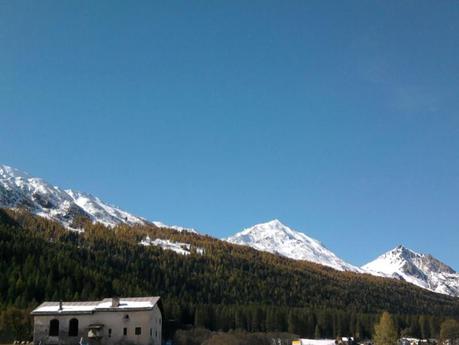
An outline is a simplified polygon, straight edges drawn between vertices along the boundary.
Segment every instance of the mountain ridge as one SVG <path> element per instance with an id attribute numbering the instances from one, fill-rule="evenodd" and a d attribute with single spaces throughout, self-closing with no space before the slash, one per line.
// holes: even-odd
<path id="1" fill-rule="evenodd" d="M 0 165 L 0 207 L 9 208 L 24 208 L 34 214 L 60 222 L 64 226 L 69 229 L 74 229 L 73 223 L 77 217 L 84 217 L 94 222 L 98 222 L 109 227 L 113 227 L 120 224 L 135 225 L 139 225 L 152 224 L 158 227 L 163 227 L 172 228 L 178 231 L 187 231 L 197 233 L 194 229 L 176 226 L 170 226 L 158 221 L 149 221 L 142 217 L 136 216 L 118 207 L 105 202 L 96 196 L 90 193 L 82 192 L 71 189 L 63 189 L 57 186 L 52 185 L 42 178 L 34 177 L 27 173 L 16 168 L 5 165 Z"/>
<path id="2" fill-rule="evenodd" d="M 17 169 L 4 165 L 0 165 L 0 206 L 8 208 L 24 208 L 33 213 L 51 219 L 56 220 L 68 228 L 72 228 L 72 224 L 75 219 L 80 216 L 85 217 L 94 222 L 98 222 L 111 227 L 122 223 L 130 225 L 141 224 L 145 224 L 146 220 L 135 216 L 114 206 L 108 204 L 88 193 L 83 193 L 69 189 L 65 190 L 51 184 L 41 178 L 35 177 Z"/>
<path id="3" fill-rule="evenodd" d="M 340 258 L 319 241 L 308 236 L 281 223 L 277 218 L 265 223 L 261 223 L 245 229 L 223 240 L 231 243 L 248 246 L 260 251 L 265 251 L 295 260 L 302 260 L 317 263 L 341 271 L 348 271 L 403 280 L 428 290 L 439 293 L 459 297 L 459 275 L 450 267 L 429 254 L 421 254 L 413 251 L 401 245 L 383 254 L 371 262 L 361 267 L 354 266 Z M 0 164 L 0 207 L 7 208 L 24 208 L 32 213 L 58 222 L 68 229 L 79 230 L 72 225 L 77 217 L 85 217 L 94 223 L 98 222 L 110 228 L 120 224 L 135 225 L 150 225 L 160 228 L 166 228 L 198 234 L 196 230 L 175 225 L 171 226 L 158 221 L 149 221 L 107 203 L 92 194 L 53 186 L 42 178 L 34 177 L 15 168 Z"/>

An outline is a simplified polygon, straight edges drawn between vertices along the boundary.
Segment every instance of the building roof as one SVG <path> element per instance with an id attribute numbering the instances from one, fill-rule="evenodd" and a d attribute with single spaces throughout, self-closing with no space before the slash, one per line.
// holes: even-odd
<path id="1" fill-rule="evenodd" d="M 44 302 L 41 304 L 31 312 L 32 315 L 77 314 L 91 314 L 100 311 L 128 311 L 151 310 L 159 301 L 161 297 L 136 297 L 132 298 L 119 298 L 119 303 L 112 305 L 113 298 L 106 298 L 100 301 L 76 302 L 62 302 L 62 310 L 60 307 L 61 302 Z"/>

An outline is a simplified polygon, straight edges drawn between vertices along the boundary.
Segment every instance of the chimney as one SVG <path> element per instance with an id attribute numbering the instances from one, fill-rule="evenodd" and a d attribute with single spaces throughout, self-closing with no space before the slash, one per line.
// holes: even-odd
<path id="1" fill-rule="evenodd" d="M 63 303 L 61 299 L 59 302 L 59 309 L 57 310 L 62 311 L 63 309 Z"/>
<path id="2" fill-rule="evenodd" d="M 119 297 L 113 297 L 112 299 L 112 303 L 111 307 L 114 308 L 118 307 L 120 303 L 120 301 Z"/>

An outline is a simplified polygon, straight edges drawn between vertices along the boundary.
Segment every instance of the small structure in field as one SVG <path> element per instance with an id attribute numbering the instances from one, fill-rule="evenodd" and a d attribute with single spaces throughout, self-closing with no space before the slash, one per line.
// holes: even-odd
<path id="1" fill-rule="evenodd" d="M 35 345 L 118 345 L 125 344 L 148 345 L 160 345 L 162 333 L 162 307 L 159 297 L 141 297 L 137 298 L 106 298 L 101 301 L 85 302 L 44 302 L 31 312 L 34 319 L 33 341 Z"/>
<path id="2" fill-rule="evenodd" d="M 292 341 L 292 345 L 335 345 L 335 339 L 298 339 Z"/>

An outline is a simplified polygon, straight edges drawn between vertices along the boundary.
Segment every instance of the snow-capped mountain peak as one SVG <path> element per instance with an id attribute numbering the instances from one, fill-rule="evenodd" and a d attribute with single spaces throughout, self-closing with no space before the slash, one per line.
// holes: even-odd
<path id="1" fill-rule="evenodd" d="M 371 262 L 363 266 L 362 269 L 372 274 L 401 279 L 416 285 L 436 292 L 455 296 L 459 296 L 459 275 L 450 267 L 431 255 L 418 253 L 401 245 L 383 254 Z"/>
<path id="2" fill-rule="evenodd" d="M 359 271 L 360 269 L 349 264 L 339 258 L 332 252 L 315 239 L 309 237 L 303 233 L 295 230 L 285 225 L 277 219 L 268 222 L 255 225 L 240 232 L 226 239 L 226 241 L 237 244 L 249 246 L 258 250 L 277 254 L 297 260 L 303 260 L 310 261 L 335 268 L 339 270 Z"/>

